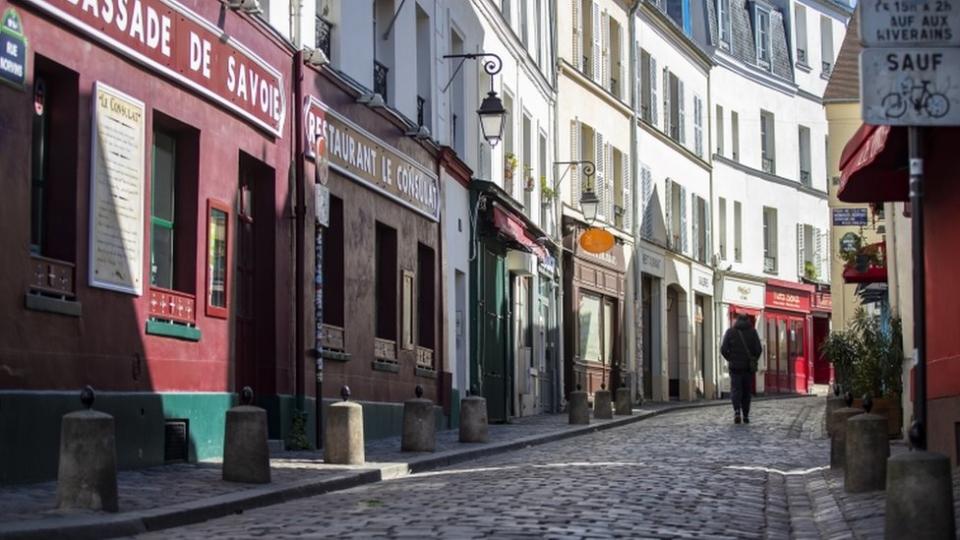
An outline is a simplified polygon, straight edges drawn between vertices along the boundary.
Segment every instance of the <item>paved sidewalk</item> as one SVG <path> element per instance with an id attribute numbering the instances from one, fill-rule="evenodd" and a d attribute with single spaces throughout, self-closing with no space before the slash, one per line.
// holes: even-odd
<path id="1" fill-rule="evenodd" d="M 284 452 L 271 457 L 272 484 L 257 486 L 222 481 L 220 464 L 213 462 L 169 465 L 144 469 L 119 471 L 118 476 L 120 512 L 114 514 L 95 512 L 54 510 L 56 482 L 49 482 L 0 488 L 0 538 L 102 538 L 128 535 L 198 522 L 284 501 L 349 488 L 504 452 L 625 425 L 667 412 L 695 407 L 729 406 L 727 401 L 651 404 L 634 410 L 634 415 L 607 420 L 593 420 L 589 426 L 569 426 L 566 414 L 543 415 L 518 419 L 510 424 L 491 425 L 489 443 L 465 444 L 457 442 L 458 433 L 455 429 L 439 432 L 435 453 L 401 453 L 399 437 L 369 441 L 366 446 L 367 463 L 362 466 L 324 465 L 320 451 Z"/>

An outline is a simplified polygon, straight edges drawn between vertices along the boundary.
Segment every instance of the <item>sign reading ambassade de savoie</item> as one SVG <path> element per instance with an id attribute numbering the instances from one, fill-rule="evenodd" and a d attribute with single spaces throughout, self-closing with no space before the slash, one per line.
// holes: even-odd
<path id="1" fill-rule="evenodd" d="M 311 96 L 306 101 L 304 108 L 304 122 L 308 156 L 313 157 L 318 138 L 325 137 L 326 158 L 330 167 L 376 190 L 433 220 L 439 220 L 439 185 L 437 175 L 329 108 Z"/>
<path id="2" fill-rule="evenodd" d="M 282 135 L 285 113 L 284 85 L 281 73 L 208 21 L 172 0 L 23 0 L 78 29 L 107 46 L 181 83 L 229 108 L 277 137 Z"/>

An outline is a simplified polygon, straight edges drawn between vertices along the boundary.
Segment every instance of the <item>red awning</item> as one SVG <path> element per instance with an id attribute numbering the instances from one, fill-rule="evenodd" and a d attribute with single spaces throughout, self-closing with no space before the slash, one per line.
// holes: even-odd
<path id="1" fill-rule="evenodd" d="M 547 251 L 533 239 L 527 232 L 524 224 L 517 218 L 512 216 L 497 206 L 496 205 L 493 209 L 494 226 L 503 234 L 524 247 L 537 256 L 541 261 L 546 259 Z"/>
<path id="2" fill-rule="evenodd" d="M 909 201 L 908 178 L 907 132 L 906 128 L 863 124 L 845 146 L 840 159 L 841 181 L 837 198 L 845 202 Z"/>

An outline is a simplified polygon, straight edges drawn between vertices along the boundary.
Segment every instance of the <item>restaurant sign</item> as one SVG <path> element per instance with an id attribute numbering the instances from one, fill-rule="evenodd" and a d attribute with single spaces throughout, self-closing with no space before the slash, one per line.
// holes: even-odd
<path id="1" fill-rule="evenodd" d="M 810 294 L 805 291 L 797 291 L 773 287 L 768 284 L 766 291 L 766 306 L 770 307 L 795 311 L 809 312 L 810 308 Z"/>
<path id="2" fill-rule="evenodd" d="M 281 137 L 285 116 L 285 88 L 281 73 L 212 23 L 173 0 L 23 0 L 29 4 L 34 5 L 107 46 L 219 103 L 277 137 Z"/>
<path id="3" fill-rule="evenodd" d="M 308 157 L 314 157 L 314 148 L 318 139 L 324 139 L 329 167 L 373 189 L 435 221 L 439 221 L 440 210 L 439 201 L 439 183 L 436 174 L 382 141 L 332 110 L 311 96 L 306 101 L 304 108 L 304 121 L 307 153 Z"/>

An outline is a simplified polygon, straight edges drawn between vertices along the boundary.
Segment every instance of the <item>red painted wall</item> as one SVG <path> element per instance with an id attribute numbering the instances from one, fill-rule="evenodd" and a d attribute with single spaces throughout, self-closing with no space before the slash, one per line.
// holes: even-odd
<path id="1" fill-rule="evenodd" d="M 272 205 L 276 230 L 273 254 L 277 274 L 257 287 L 269 287 L 277 305 L 270 326 L 274 335 L 272 351 L 277 365 L 273 382 L 277 393 L 293 393 L 292 280 L 291 267 L 293 239 L 288 171 L 291 158 L 292 111 L 299 110 L 286 95 L 285 138 L 277 139 L 231 112 L 71 30 L 22 3 L 0 0 L 0 13 L 13 6 L 19 11 L 29 43 L 30 74 L 25 92 L 0 84 L 0 184 L 4 193 L 0 200 L 0 244 L 3 250 L 0 267 L 0 389 L 74 389 L 88 383 L 105 390 L 206 391 L 232 391 L 232 320 L 207 317 L 204 310 L 206 290 L 206 199 L 213 198 L 235 205 L 240 151 L 247 153 L 276 170 Z M 150 209 L 151 134 L 154 110 L 199 130 L 200 153 L 197 222 L 195 290 L 197 298 L 197 325 L 203 334 L 199 343 L 145 334 L 149 296 L 150 218 L 145 213 L 143 261 L 144 293 L 141 297 L 88 287 L 88 257 L 91 94 L 94 81 L 101 81 L 146 103 L 146 154 L 145 211 Z M 79 124 L 76 139 L 77 165 L 74 232 L 77 294 L 84 313 L 78 318 L 28 310 L 23 307 L 30 276 L 30 155 L 33 55 L 40 54 L 79 73 Z M 292 52 L 257 25 L 209 0 L 180 0 L 188 7 L 223 29 L 283 73 L 286 90 L 291 89 Z M 235 232 L 235 213 L 231 215 L 230 244 Z"/>

